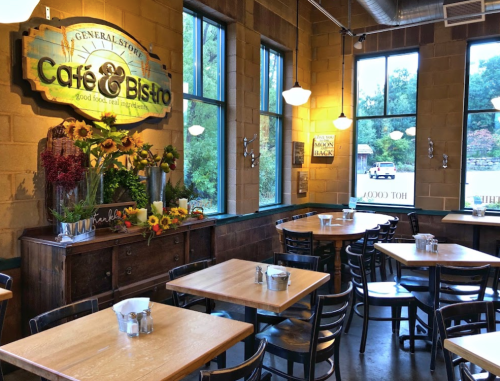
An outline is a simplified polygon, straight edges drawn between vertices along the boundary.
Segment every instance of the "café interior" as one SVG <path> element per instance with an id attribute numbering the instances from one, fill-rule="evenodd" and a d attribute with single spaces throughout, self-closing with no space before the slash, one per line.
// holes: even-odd
<path id="1" fill-rule="evenodd" d="M 500 4 L 497 0 L 138 0 L 19 0 L 0 3 L 0 381 L 65 380 L 334 380 L 494 380 L 500 377 L 497 325 L 500 313 Z"/>

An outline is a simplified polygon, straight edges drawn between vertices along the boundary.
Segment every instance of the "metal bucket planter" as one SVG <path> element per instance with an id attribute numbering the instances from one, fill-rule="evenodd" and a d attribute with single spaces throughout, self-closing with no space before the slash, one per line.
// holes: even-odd
<path id="1" fill-rule="evenodd" d="M 167 174 L 159 167 L 147 167 L 145 170 L 145 174 L 147 178 L 147 187 L 149 199 L 149 204 L 155 201 L 164 201 L 165 196 L 164 194 L 167 178 Z"/>

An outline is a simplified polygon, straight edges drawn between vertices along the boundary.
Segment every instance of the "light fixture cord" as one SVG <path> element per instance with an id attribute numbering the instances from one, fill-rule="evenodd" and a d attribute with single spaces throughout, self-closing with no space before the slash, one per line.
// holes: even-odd
<path id="1" fill-rule="evenodd" d="M 296 83 L 298 83 L 298 53 L 299 35 L 299 0 L 297 0 L 297 6 L 296 25 Z"/>
<path id="2" fill-rule="evenodd" d="M 341 103 L 341 112 L 343 115 L 344 96 L 344 75 L 345 55 L 345 34 L 346 36 L 345 30 L 342 30 L 343 39 L 342 42 L 342 84 Z"/>

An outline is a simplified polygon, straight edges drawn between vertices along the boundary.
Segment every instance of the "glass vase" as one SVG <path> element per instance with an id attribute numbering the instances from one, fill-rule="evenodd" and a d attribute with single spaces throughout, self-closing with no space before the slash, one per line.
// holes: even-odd
<path id="1" fill-rule="evenodd" d="M 55 184 L 52 188 L 53 193 L 52 197 L 53 203 L 52 201 L 53 210 L 59 214 L 64 214 L 64 209 L 71 208 L 76 204 L 85 198 L 86 193 L 86 189 L 85 181 L 80 181 L 73 189 L 67 190 L 63 187 Z M 61 233 L 61 225 L 57 219 L 53 218 L 55 226 L 56 234 Z"/>
<path id="2" fill-rule="evenodd" d="M 148 206 L 155 201 L 160 201 L 164 202 L 165 195 L 164 195 L 167 178 L 167 174 L 159 167 L 148 167 L 145 169 L 145 173 L 147 180 L 147 186 L 149 201 Z"/>
<path id="3" fill-rule="evenodd" d="M 96 168 L 88 168 L 86 176 L 86 194 L 90 204 L 98 205 L 104 203 L 104 180 L 103 173 L 98 173 Z"/>

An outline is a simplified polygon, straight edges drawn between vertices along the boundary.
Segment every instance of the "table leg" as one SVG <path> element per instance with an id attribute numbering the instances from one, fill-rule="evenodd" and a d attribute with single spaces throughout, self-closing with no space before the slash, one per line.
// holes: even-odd
<path id="1" fill-rule="evenodd" d="M 257 309 L 255 308 L 245 306 L 245 322 L 254 325 L 254 330 L 252 334 L 248 336 L 245 340 L 244 355 L 246 360 L 253 356 L 255 352 L 255 336 L 258 330 L 257 323 Z"/>
<path id="2" fill-rule="evenodd" d="M 341 240 L 337 240 L 334 244 L 335 244 L 334 268 L 334 292 L 336 293 L 340 293 L 341 291 L 341 251 L 343 242 Z"/>
<path id="3" fill-rule="evenodd" d="M 473 225 L 473 239 L 472 248 L 475 250 L 479 250 L 480 229 L 480 226 L 478 225 Z"/>

